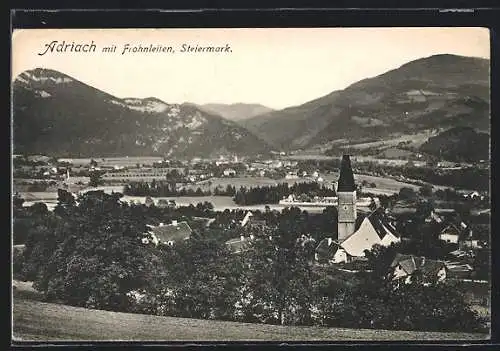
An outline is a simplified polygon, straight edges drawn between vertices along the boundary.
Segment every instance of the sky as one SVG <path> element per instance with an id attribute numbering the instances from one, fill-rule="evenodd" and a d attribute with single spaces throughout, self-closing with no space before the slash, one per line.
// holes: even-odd
<path id="1" fill-rule="evenodd" d="M 442 53 L 490 58 L 490 42 L 488 28 L 450 28 L 316 28 L 228 29 L 30 29 L 16 30 L 12 36 L 12 80 L 23 71 L 39 67 L 57 70 L 94 87 L 121 98 L 132 97 L 141 98 L 156 97 L 168 103 L 258 103 L 277 109 L 298 105 L 344 88 L 362 79 L 378 75 L 416 59 Z M 95 52 L 48 52 L 40 56 L 52 41 L 79 44 L 95 44 Z M 173 48 L 173 53 L 122 53 L 125 44 L 131 47 L 157 45 Z M 230 46 L 231 52 L 202 52 L 194 53 L 180 52 L 183 44 L 194 46 Z M 102 52 L 103 48 L 114 44 L 117 48 L 115 53 Z"/>

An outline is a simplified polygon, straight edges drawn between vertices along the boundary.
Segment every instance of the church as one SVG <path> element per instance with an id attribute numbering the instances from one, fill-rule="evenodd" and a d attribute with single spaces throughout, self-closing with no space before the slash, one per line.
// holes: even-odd
<path id="1" fill-rule="evenodd" d="M 369 250 L 376 244 L 387 246 L 394 242 L 400 242 L 400 236 L 397 234 L 393 224 L 388 221 L 381 209 L 376 209 L 363 219 L 358 229 L 355 226 L 357 216 L 356 203 L 357 199 L 356 194 L 356 186 L 352 169 L 349 155 L 343 155 L 340 170 L 340 174 L 337 187 L 338 205 L 338 235 L 336 241 L 332 238 L 324 238 L 317 247 L 315 256 L 317 261 L 333 263 L 351 262 L 351 261 L 364 258 L 364 251 Z"/>

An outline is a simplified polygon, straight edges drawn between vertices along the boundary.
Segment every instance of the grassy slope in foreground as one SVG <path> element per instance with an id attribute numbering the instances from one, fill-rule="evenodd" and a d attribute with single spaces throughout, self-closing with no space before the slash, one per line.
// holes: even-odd
<path id="1" fill-rule="evenodd" d="M 14 297 L 13 316 L 13 340 L 18 341 L 55 341 L 62 340 L 85 341 L 207 341 L 279 341 L 322 340 L 327 341 L 370 340 L 484 340 L 489 337 L 484 334 L 399 331 L 358 329 L 281 326 L 180 318 L 122 313 L 87 309 L 23 299 Z"/>

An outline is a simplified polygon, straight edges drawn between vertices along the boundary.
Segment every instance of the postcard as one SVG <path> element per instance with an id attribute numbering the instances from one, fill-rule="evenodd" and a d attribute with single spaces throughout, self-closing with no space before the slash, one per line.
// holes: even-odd
<path id="1" fill-rule="evenodd" d="M 490 338 L 491 303 L 490 82 L 490 35 L 488 29 L 469 27 L 393 27 L 321 28 L 15 29 L 12 35 L 11 86 L 12 96 L 12 342 L 94 342 L 105 341 L 170 342 L 272 342 L 427 341 L 486 340 Z"/>

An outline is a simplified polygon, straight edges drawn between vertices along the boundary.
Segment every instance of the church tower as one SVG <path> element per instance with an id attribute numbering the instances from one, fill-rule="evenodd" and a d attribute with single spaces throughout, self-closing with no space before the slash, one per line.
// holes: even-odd
<path id="1" fill-rule="evenodd" d="M 338 203 L 338 241 L 341 242 L 355 231 L 356 211 L 356 188 L 349 155 L 343 155 L 337 189 Z"/>

